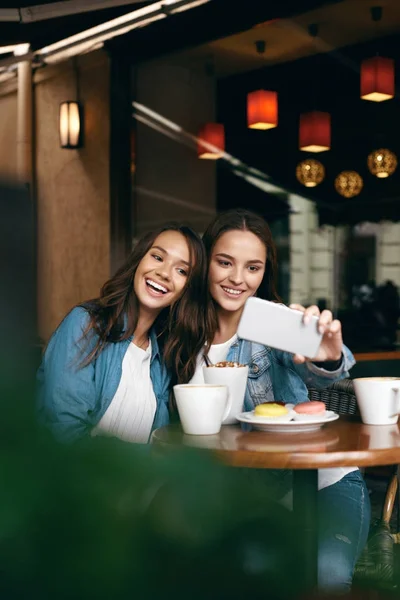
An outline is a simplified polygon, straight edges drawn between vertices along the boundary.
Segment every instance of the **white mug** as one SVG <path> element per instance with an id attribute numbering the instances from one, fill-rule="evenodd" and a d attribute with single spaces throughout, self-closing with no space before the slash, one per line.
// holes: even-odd
<path id="1" fill-rule="evenodd" d="M 223 425 L 238 423 L 236 417 L 243 411 L 243 407 L 246 388 L 248 375 L 248 366 L 234 367 L 227 367 L 203 366 L 203 375 L 205 383 L 210 384 L 218 384 L 228 386 L 231 409 L 223 421 Z"/>
<path id="2" fill-rule="evenodd" d="M 228 389 L 226 385 L 212 385 L 202 384 L 198 385 L 184 384 L 174 386 L 174 393 L 181 423 L 184 433 L 191 435 L 213 435 L 219 433 L 223 421 L 229 413 L 231 407 L 231 403 L 228 396 Z"/>
<path id="3" fill-rule="evenodd" d="M 392 377 L 366 377 L 364 378 L 357 378 L 353 380 L 356 397 L 363 423 L 370 425 L 392 425 L 397 423 L 400 410 L 400 378 Z"/>

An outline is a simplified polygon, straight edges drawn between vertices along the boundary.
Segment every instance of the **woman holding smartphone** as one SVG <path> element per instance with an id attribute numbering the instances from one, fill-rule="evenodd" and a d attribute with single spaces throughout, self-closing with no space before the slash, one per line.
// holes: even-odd
<path id="1" fill-rule="evenodd" d="M 291 307 L 304 311 L 305 321 L 312 315 L 319 317 L 319 328 L 323 336 L 317 356 L 310 360 L 238 338 L 236 331 L 246 301 L 251 295 L 273 301 L 279 301 L 275 288 L 276 262 L 276 250 L 269 227 L 262 218 L 246 210 L 237 209 L 221 214 L 209 225 L 203 237 L 208 259 L 208 284 L 210 296 L 207 309 L 207 343 L 203 352 L 199 354 L 196 371 L 191 383 L 203 382 L 202 368 L 205 363 L 205 353 L 211 363 L 227 360 L 249 365 L 249 374 L 243 410 L 250 411 L 258 404 L 278 400 L 296 404 L 308 400 L 307 386 L 325 387 L 347 376 L 355 361 L 352 354 L 343 344 L 340 321 L 334 320 L 328 309 L 320 314 L 317 306 L 305 309 L 297 304 Z M 318 576 L 320 589 L 344 593 L 350 588 L 354 567 L 368 536 L 370 513 L 368 493 L 358 467 L 319 470 L 319 555 Z M 290 472 L 275 471 L 259 474 L 263 477 L 270 475 L 278 495 L 284 495 L 290 487 Z"/>
<path id="2" fill-rule="evenodd" d="M 176 373 L 179 382 L 185 382 L 193 375 L 197 355 L 204 343 L 203 311 L 206 265 L 204 248 L 199 236 L 187 226 L 168 225 L 141 238 L 125 263 L 111 279 L 104 284 L 99 297 L 74 308 L 63 320 L 49 341 L 38 374 L 39 418 L 62 441 L 73 441 L 88 435 L 103 435 L 116 437 L 129 442 L 147 443 L 152 430 L 169 422 L 168 404 L 171 372 Z"/>

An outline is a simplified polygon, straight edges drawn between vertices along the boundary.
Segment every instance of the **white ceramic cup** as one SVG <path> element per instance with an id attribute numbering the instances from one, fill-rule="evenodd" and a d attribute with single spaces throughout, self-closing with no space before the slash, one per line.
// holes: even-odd
<path id="1" fill-rule="evenodd" d="M 210 384 L 216 384 L 227 385 L 229 390 L 229 397 L 231 404 L 231 409 L 223 421 L 223 425 L 232 424 L 237 422 L 236 418 L 243 410 L 244 401 L 248 375 L 248 366 L 236 367 L 211 367 L 203 366 L 203 375 L 205 383 Z"/>
<path id="2" fill-rule="evenodd" d="M 400 378 L 393 377 L 367 377 L 365 378 L 357 378 L 353 380 L 356 397 L 363 423 L 370 425 L 391 425 L 397 423 L 400 410 Z"/>
<path id="3" fill-rule="evenodd" d="M 226 385 L 190 384 L 174 385 L 174 393 L 181 423 L 184 433 L 191 435 L 211 435 L 219 433 L 223 421 L 229 413 L 231 407 L 231 403 L 228 396 L 228 389 Z"/>

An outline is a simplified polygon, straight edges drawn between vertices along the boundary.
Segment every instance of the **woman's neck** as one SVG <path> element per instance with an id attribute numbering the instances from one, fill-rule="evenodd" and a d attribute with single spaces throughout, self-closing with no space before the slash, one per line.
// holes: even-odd
<path id="1" fill-rule="evenodd" d="M 232 338 L 236 334 L 242 311 L 237 311 L 233 312 L 229 311 L 224 311 L 220 309 L 217 309 L 217 317 L 218 325 L 217 330 L 214 336 L 213 344 L 220 344 L 225 342 Z"/>
<path id="2" fill-rule="evenodd" d="M 149 332 L 154 323 L 156 319 L 157 315 L 139 310 L 139 314 L 137 324 L 134 333 L 134 344 L 140 347 L 147 347 L 148 345 Z"/>

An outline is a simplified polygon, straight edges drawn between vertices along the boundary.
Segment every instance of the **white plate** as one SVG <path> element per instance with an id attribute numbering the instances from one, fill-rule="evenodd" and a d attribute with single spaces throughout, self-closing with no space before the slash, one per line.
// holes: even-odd
<path id="1" fill-rule="evenodd" d="M 252 426 L 255 429 L 268 432 L 275 432 L 279 433 L 315 431 L 327 423 L 337 420 L 340 416 L 338 414 L 332 411 L 326 411 L 325 416 L 318 419 L 313 418 L 308 420 L 281 422 L 278 422 L 276 418 L 274 421 L 260 417 L 254 417 L 253 411 L 240 413 L 236 418 L 241 422 L 245 423 Z"/>

